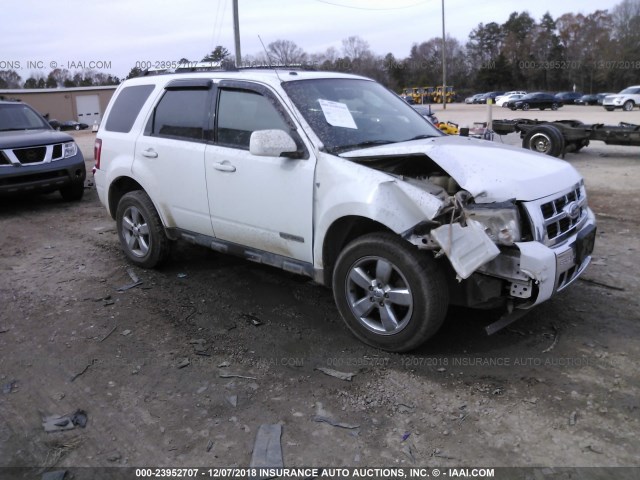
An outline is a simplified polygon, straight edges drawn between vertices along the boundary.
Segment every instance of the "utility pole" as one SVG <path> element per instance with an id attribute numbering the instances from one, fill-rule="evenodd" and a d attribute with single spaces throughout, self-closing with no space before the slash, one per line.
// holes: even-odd
<path id="1" fill-rule="evenodd" d="M 233 6 L 234 30 L 235 47 L 236 67 L 240 67 L 242 62 L 241 58 L 240 35 L 239 25 L 238 4 L 238 0 L 232 0 Z"/>
<path id="2" fill-rule="evenodd" d="M 442 94 L 443 110 L 446 110 L 446 67 L 445 44 L 445 17 L 444 0 L 442 0 L 442 64 L 443 62 L 442 71 L 442 80 L 443 78 L 442 89 L 443 89 Z"/>

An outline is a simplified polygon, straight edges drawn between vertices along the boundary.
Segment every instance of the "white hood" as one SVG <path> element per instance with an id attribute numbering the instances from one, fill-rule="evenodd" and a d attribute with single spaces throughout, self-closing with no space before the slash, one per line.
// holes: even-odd
<path id="1" fill-rule="evenodd" d="M 347 152 L 339 155 L 344 158 L 358 158 L 412 155 L 423 153 L 445 170 L 464 189 L 470 192 L 478 203 L 485 203 L 508 200 L 513 198 L 523 201 L 530 201 L 557 193 L 580 182 L 582 177 L 568 162 L 545 155 L 518 148 L 487 141 L 464 137 L 445 136 L 427 139 L 375 147 Z"/>

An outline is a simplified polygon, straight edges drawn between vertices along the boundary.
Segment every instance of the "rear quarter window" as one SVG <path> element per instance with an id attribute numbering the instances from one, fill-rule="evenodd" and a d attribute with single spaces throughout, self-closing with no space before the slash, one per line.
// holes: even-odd
<path id="1" fill-rule="evenodd" d="M 105 128 L 108 131 L 123 133 L 129 133 L 142 107 L 154 89 L 154 85 L 138 85 L 123 88 L 117 97 L 112 107 L 107 120 Z"/>

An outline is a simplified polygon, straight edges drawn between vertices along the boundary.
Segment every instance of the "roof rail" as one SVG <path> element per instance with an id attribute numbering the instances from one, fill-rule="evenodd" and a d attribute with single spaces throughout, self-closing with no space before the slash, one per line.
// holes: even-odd
<path id="1" fill-rule="evenodd" d="M 260 70 L 277 70 L 275 69 L 286 70 L 317 71 L 317 65 L 307 63 L 297 64 L 284 64 L 270 65 L 260 62 L 245 63 L 238 67 L 230 62 L 215 62 L 188 62 L 179 64 L 174 68 L 150 68 L 142 71 L 139 76 L 148 76 L 165 74 L 198 72 L 213 71 L 223 71 Z"/>

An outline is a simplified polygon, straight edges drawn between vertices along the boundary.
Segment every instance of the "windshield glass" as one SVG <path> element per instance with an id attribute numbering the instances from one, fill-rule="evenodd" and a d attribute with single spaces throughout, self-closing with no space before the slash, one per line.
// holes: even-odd
<path id="1" fill-rule="evenodd" d="M 336 154 L 356 149 L 442 135 L 442 133 L 404 101 L 381 85 L 372 81 L 357 79 L 317 79 L 315 80 L 302 80 L 283 83 L 283 87 L 305 119 L 323 143 L 328 152 Z"/>
<path id="2" fill-rule="evenodd" d="M 18 103 L 14 104 L 0 104 L 0 131 L 20 130 L 39 129 L 51 129 L 50 125 L 46 122 L 34 111 L 27 105 Z"/>
<path id="3" fill-rule="evenodd" d="M 636 90 L 640 90 L 640 89 L 631 87 L 629 87 L 618 93 L 623 94 L 632 94 L 637 93 Z"/>

